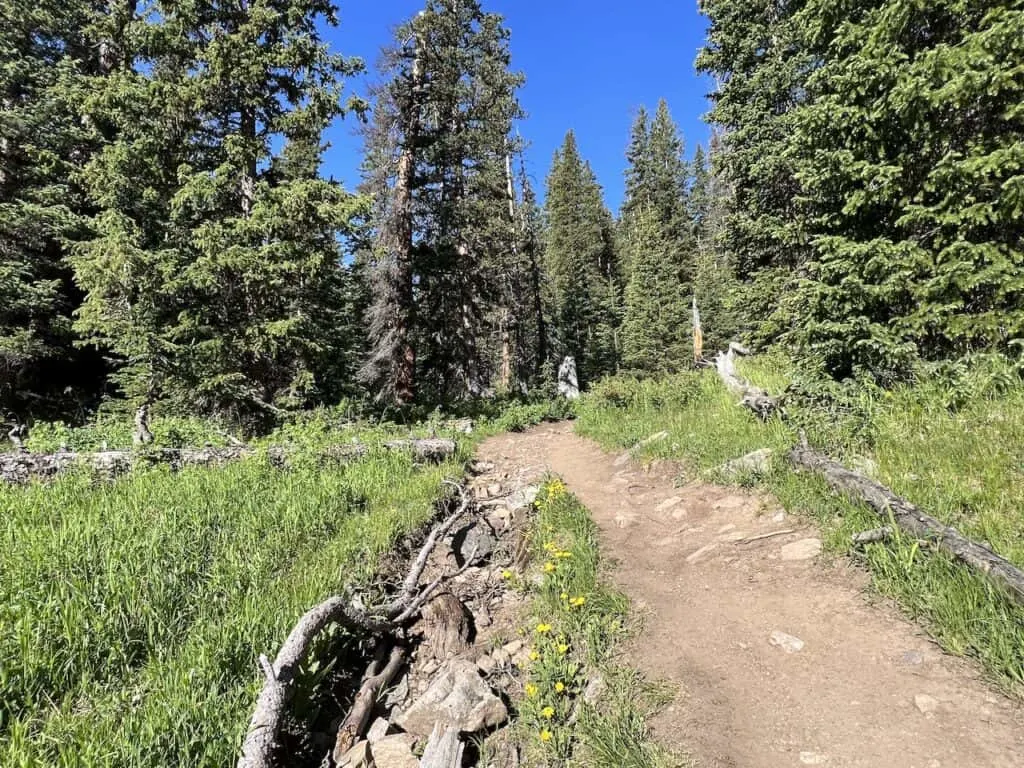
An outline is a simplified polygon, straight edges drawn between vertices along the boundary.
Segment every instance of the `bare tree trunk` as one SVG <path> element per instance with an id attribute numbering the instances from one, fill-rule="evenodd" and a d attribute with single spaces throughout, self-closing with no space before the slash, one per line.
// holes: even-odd
<path id="1" fill-rule="evenodd" d="M 694 295 L 692 303 L 693 325 L 694 361 L 697 365 L 703 361 L 703 337 L 700 314 L 697 302 L 696 295 Z"/>

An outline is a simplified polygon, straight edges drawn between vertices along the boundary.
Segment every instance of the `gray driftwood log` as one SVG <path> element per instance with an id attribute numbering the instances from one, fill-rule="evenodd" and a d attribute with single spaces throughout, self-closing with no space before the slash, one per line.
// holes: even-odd
<path id="1" fill-rule="evenodd" d="M 176 470 L 192 466 L 215 467 L 259 454 L 259 450 L 248 446 L 236 446 L 175 449 L 113 450 L 94 452 L 62 451 L 50 454 L 42 454 L 22 452 L 0 453 L 0 480 L 10 483 L 24 483 L 31 479 L 49 479 L 77 467 L 85 467 L 108 478 L 120 476 L 139 466 L 165 464 Z M 383 445 L 387 450 L 409 451 L 417 460 L 438 463 L 454 455 L 457 448 L 454 440 L 436 438 L 387 441 Z M 369 453 L 370 446 L 354 443 L 327 447 L 320 453 L 323 458 L 335 461 L 355 460 Z M 274 446 L 265 450 L 272 463 L 284 465 L 293 450 L 287 446 Z"/>
<path id="2" fill-rule="evenodd" d="M 282 723 L 294 693 L 297 673 L 312 644 L 322 630 L 330 624 L 337 623 L 357 631 L 379 635 L 393 633 L 418 614 L 443 583 L 462 573 L 464 569 L 452 574 L 443 574 L 425 587 L 418 586 L 432 550 L 469 508 L 471 501 L 460 486 L 450 483 L 460 494 L 460 502 L 455 510 L 433 528 L 423 544 L 396 596 L 388 603 L 372 609 L 365 608 L 358 597 L 332 596 L 304 614 L 289 634 L 273 663 L 262 654 L 259 661 L 266 681 L 257 700 L 236 768 L 272 768 Z M 349 732 L 358 737 L 366 723 L 360 716 L 357 729 L 348 717 L 343 723 L 350 725 Z M 401 661 L 392 654 L 391 660 L 379 674 L 394 673 Z M 383 684 L 372 691 L 374 698 L 379 692 Z"/>
<path id="3" fill-rule="evenodd" d="M 919 539 L 927 541 L 1004 589 L 1008 597 L 1018 605 L 1024 606 L 1024 572 L 986 546 L 972 541 L 961 534 L 954 528 L 947 526 L 879 483 L 845 467 L 821 453 L 803 445 L 795 448 L 789 454 L 790 460 L 796 467 L 821 474 L 833 489 L 849 494 L 855 499 L 866 503 L 887 523 L 891 520 L 902 530 Z"/>
<path id="4" fill-rule="evenodd" d="M 763 420 L 766 420 L 780 408 L 780 398 L 770 396 L 763 390 L 752 385 L 736 373 L 735 362 L 737 356 L 745 356 L 749 354 L 749 350 L 734 342 L 729 345 L 728 351 L 719 353 L 716 357 L 715 364 L 719 376 L 729 391 L 740 397 L 740 404 L 750 410 Z"/>

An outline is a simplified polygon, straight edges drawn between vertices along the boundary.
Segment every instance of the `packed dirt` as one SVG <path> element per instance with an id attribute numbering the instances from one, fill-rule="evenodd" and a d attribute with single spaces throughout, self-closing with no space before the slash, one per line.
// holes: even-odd
<path id="1" fill-rule="evenodd" d="M 546 470 L 558 474 L 590 510 L 601 530 L 606 554 L 615 562 L 614 579 L 643 616 L 643 629 L 627 657 L 650 677 L 679 688 L 677 698 L 651 725 L 663 744 L 689 754 L 698 768 L 779 768 L 808 765 L 874 768 L 1019 768 L 1024 765 L 1024 707 L 984 683 L 973 663 L 946 655 L 891 605 L 866 591 L 868 575 L 847 561 L 820 556 L 816 530 L 805 521 L 785 515 L 768 499 L 736 489 L 692 483 L 677 487 L 672 467 L 640 468 L 625 455 L 616 458 L 573 433 L 572 425 L 563 423 L 490 439 L 477 454 L 509 475 L 535 476 Z"/>

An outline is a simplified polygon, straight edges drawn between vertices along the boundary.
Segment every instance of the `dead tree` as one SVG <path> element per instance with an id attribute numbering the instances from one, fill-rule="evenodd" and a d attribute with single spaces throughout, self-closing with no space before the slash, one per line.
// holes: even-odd
<path id="1" fill-rule="evenodd" d="M 821 474 L 832 488 L 868 505 L 887 523 L 893 523 L 901 530 L 918 539 L 928 541 L 937 549 L 950 555 L 976 573 L 985 576 L 1003 589 L 1008 597 L 1018 605 L 1024 606 L 1024 572 L 986 546 L 966 538 L 954 528 L 945 525 L 879 483 L 847 468 L 823 454 L 812 449 L 804 443 L 790 451 L 789 459 L 796 467 Z M 865 537 L 865 541 L 877 540 L 872 537 Z"/>
<path id="2" fill-rule="evenodd" d="M 737 343 L 732 342 L 727 352 L 721 352 L 716 356 L 715 365 L 719 376 L 729 391 L 740 397 L 740 404 L 750 410 L 762 420 L 766 420 L 780 409 L 781 402 L 780 398 L 770 396 L 763 390 L 754 386 L 738 375 L 735 366 L 735 362 L 737 355 L 745 356 L 750 354 L 748 350 Z"/>

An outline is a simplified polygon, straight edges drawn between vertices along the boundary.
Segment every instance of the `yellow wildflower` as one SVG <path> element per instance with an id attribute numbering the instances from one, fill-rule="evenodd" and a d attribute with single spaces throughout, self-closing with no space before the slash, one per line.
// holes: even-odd
<path id="1" fill-rule="evenodd" d="M 555 709 L 551 706 L 547 706 L 542 709 L 541 714 L 545 719 L 552 719 L 555 713 Z"/>
<path id="2" fill-rule="evenodd" d="M 563 655 L 568 651 L 569 647 L 569 645 L 565 644 L 561 644 L 557 646 L 559 653 Z"/>
<path id="3" fill-rule="evenodd" d="M 529 658 L 533 661 L 537 661 L 538 660 L 540 655 L 539 654 L 536 650 L 531 650 L 529 654 Z"/>
<path id="4" fill-rule="evenodd" d="M 586 602 L 586 598 L 582 596 L 573 597 L 570 601 L 570 605 L 574 607 L 579 607 L 583 606 Z"/>
<path id="5" fill-rule="evenodd" d="M 553 553 L 557 551 L 557 546 L 554 541 L 550 541 L 545 543 L 543 547 L 545 551 Z"/>
<path id="6" fill-rule="evenodd" d="M 560 596 L 561 600 L 566 601 L 568 601 L 569 597 L 568 593 L 564 592 L 562 592 Z"/>
<path id="7" fill-rule="evenodd" d="M 556 693 L 561 693 L 565 691 L 565 686 L 563 682 L 559 681 L 554 685 Z"/>
<path id="8" fill-rule="evenodd" d="M 545 634 L 551 631 L 552 627 L 550 624 L 545 623 L 541 623 L 536 626 L 536 632 L 540 634 Z"/>
<path id="9" fill-rule="evenodd" d="M 512 579 L 513 575 L 513 571 L 507 569 L 502 571 L 502 578 L 506 580 Z"/>
<path id="10" fill-rule="evenodd" d="M 552 738 L 553 735 L 550 730 L 546 729 L 542 729 L 540 733 L 540 738 L 542 742 L 549 742 Z"/>
<path id="11" fill-rule="evenodd" d="M 555 553 L 554 552 L 554 556 L 559 559 L 567 559 L 573 557 L 572 552 L 568 551 L 559 551 Z"/>
<path id="12" fill-rule="evenodd" d="M 535 684 L 531 683 L 527 683 L 525 687 L 525 691 L 527 696 L 533 698 L 538 692 L 538 688 Z"/>
<path id="13" fill-rule="evenodd" d="M 542 569 L 544 573 L 551 573 L 556 570 L 557 566 L 552 562 L 548 561 L 543 565 Z"/>

